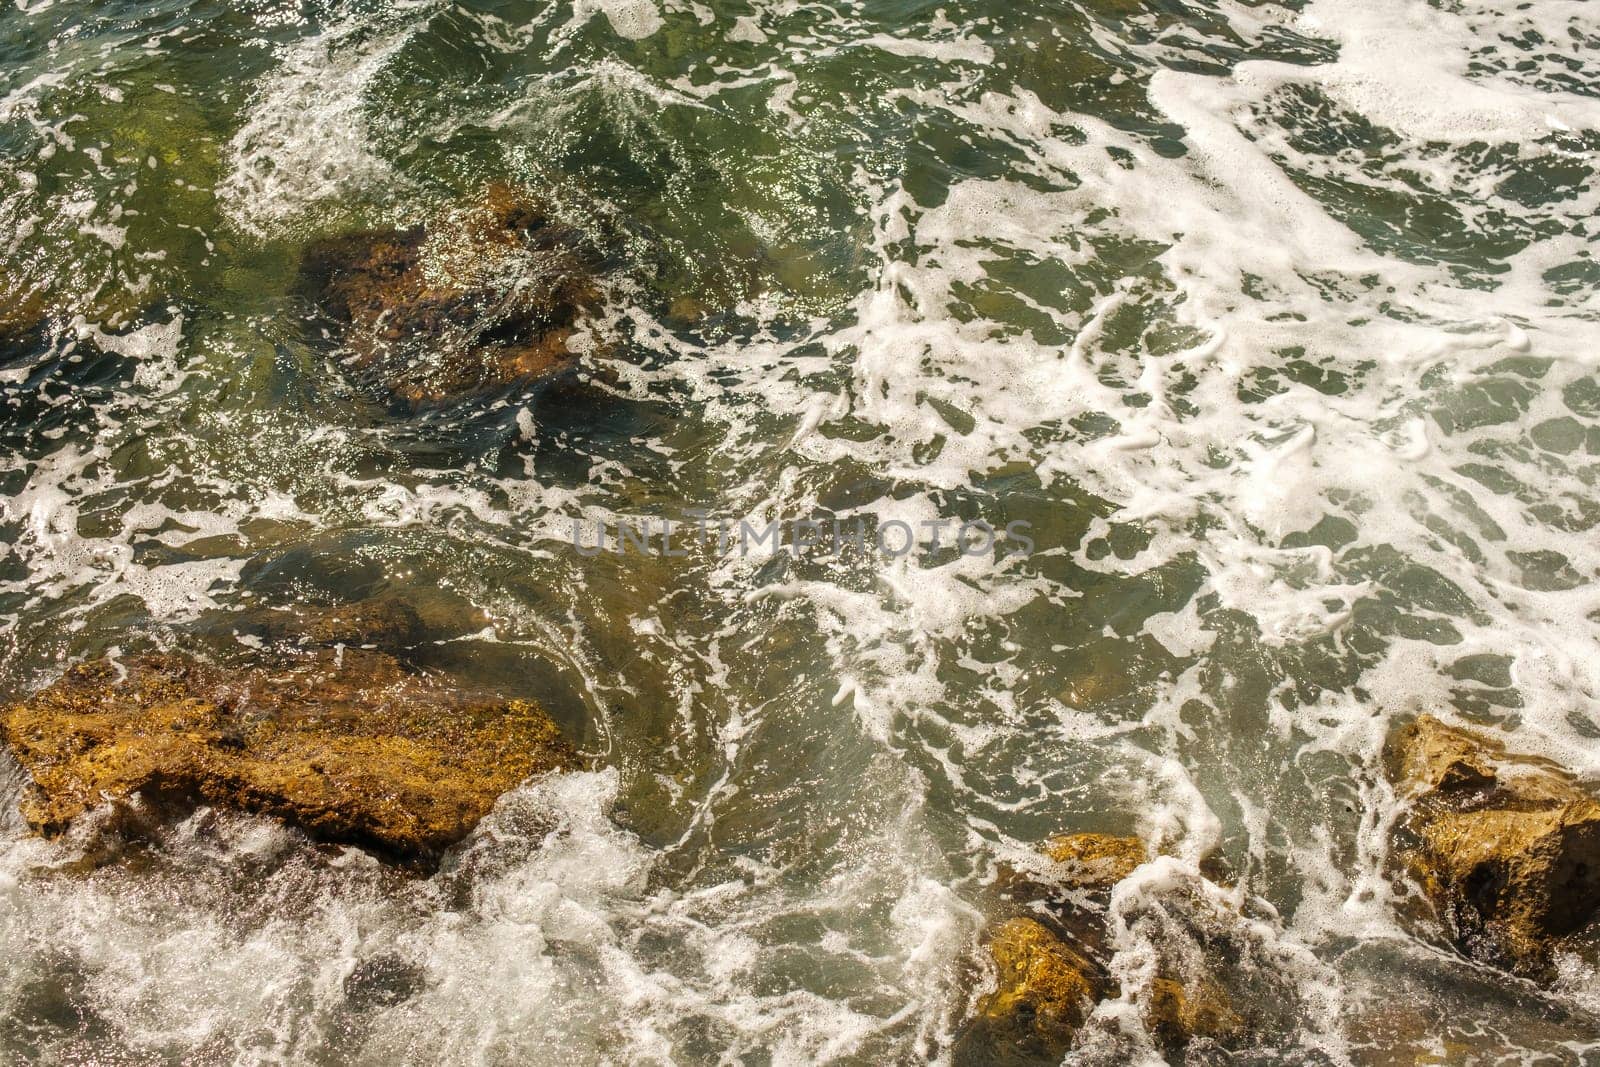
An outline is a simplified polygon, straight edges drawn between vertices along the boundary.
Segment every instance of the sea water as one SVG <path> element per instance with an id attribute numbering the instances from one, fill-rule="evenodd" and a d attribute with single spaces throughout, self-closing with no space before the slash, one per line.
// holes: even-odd
<path id="1" fill-rule="evenodd" d="M 413 650 L 420 667 L 526 692 L 551 709 L 593 769 L 515 789 L 435 876 L 405 876 L 262 819 L 205 810 L 125 847 L 93 820 L 57 842 L 28 836 L 15 809 L 23 774 L 7 762 L 0 845 L 0 1060 L 76 1064 L 916 1063 L 944 1058 L 990 979 L 981 948 L 999 874 L 1057 831 L 1137 832 L 1164 854 L 1117 889 L 1113 971 L 1128 979 L 1208 928 L 1241 949 L 1235 998 L 1261 1022 L 1237 1063 L 1587 1063 L 1600 1056 L 1599 975 L 1574 956 L 1547 992 L 1479 968 L 1402 922 L 1384 864 L 1395 799 L 1378 766 L 1389 724 L 1421 711 L 1456 714 L 1589 776 L 1598 774 L 1600 313 L 1595 156 L 1600 147 L 1600 16 L 1580 0 L 1314 0 L 1310 3 L 700 0 L 14 1 L 0 16 L 0 301 L 47 300 L 51 325 L 9 344 L 0 373 L 0 683 L 14 698 L 84 658 L 187 647 L 194 629 L 247 610 L 392 595 L 476 620 Z M 496 180 L 527 190 L 606 248 L 602 307 L 574 338 L 581 370 L 563 383 L 411 412 L 365 393 L 295 294 L 300 249 L 317 237 L 426 220 Z M 572 527 L 692 520 L 694 513 L 730 519 L 1025 524 L 1030 551 L 798 552 L 579 553 Z M 1086 1062 L 1156 1062 L 1131 992 L 1098 1006 L 1080 1048 Z M 1201 883 L 1198 863 L 1217 852 L 1227 885 Z"/>

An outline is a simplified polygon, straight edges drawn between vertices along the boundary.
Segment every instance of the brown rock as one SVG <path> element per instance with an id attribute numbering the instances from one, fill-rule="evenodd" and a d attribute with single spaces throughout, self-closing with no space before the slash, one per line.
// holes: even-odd
<path id="1" fill-rule="evenodd" d="M 1148 852 L 1143 842 L 1136 837 L 1089 833 L 1056 836 L 1047 841 L 1042 851 L 1056 866 L 1055 874 L 1059 883 L 1068 888 L 1081 890 L 1108 897 L 1112 888 L 1149 859 Z"/>
<path id="2" fill-rule="evenodd" d="M 213 628 L 220 627 L 257 635 L 269 641 L 312 646 L 375 646 L 384 650 L 403 648 L 423 640 L 427 629 L 418 611 L 406 601 L 396 596 L 377 596 L 347 604 L 325 607 L 286 609 L 270 608 L 220 614 L 204 621 Z"/>
<path id="3" fill-rule="evenodd" d="M 578 233 L 553 221 L 529 200 L 506 185 L 494 184 L 473 204 L 414 229 L 365 232 L 317 241 L 305 250 L 301 268 L 303 289 L 342 332 L 356 371 L 374 379 L 395 398 L 413 405 L 449 399 L 524 382 L 559 371 L 575 360 L 567 345 L 583 312 L 597 302 L 598 294 Z"/>
<path id="4" fill-rule="evenodd" d="M 503 793 L 531 774 L 576 768 L 577 757 L 548 716 L 529 702 L 461 691 L 410 673 L 384 654 L 345 649 L 231 672 L 176 656 L 158 655 L 75 666 L 57 683 L 0 713 L 0 731 L 34 781 L 21 809 L 31 827 L 46 835 L 59 834 L 89 809 L 139 796 L 162 813 L 179 814 L 199 804 L 276 816 L 321 840 L 359 845 L 390 858 L 426 863 L 471 831 Z"/>
<path id="5" fill-rule="evenodd" d="M 1206 1038 L 1225 1043 L 1235 1042 L 1246 1035 L 1247 1023 L 1234 1009 L 1232 998 L 1222 986 L 1206 977 L 1184 983 L 1165 977 L 1153 981 L 1144 1000 L 1144 1019 L 1146 1027 L 1161 1046 L 1169 1051 L 1180 1051 L 1196 1038 Z"/>
<path id="6" fill-rule="evenodd" d="M 0 272 L 0 346 L 18 343 L 42 327 L 49 313 L 48 305 L 40 289 Z"/>
<path id="7" fill-rule="evenodd" d="M 998 988 L 979 1003 L 978 1014 L 983 1039 L 992 1049 L 1016 1056 L 1044 1056 L 1060 1060 L 1105 989 L 1099 968 L 1039 922 L 1021 917 L 1007 920 L 996 929 L 989 945 L 997 974 Z"/>
<path id="8" fill-rule="evenodd" d="M 1042 860 L 1017 869 L 1005 864 L 999 870 L 998 889 L 1015 903 L 1041 902 L 1050 912 L 1059 927 L 1091 954 L 1104 954 L 1105 914 L 1113 887 L 1148 858 L 1146 847 L 1138 838 L 1092 833 L 1055 835 L 1040 850 Z"/>
<path id="9" fill-rule="evenodd" d="M 377 645 L 387 647 L 410 644 L 420 639 L 423 631 L 422 622 L 416 611 L 403 601 L 395 598 L 379 598 L 327 609 L 317 614 L 303 632 L 308 643 L 327 645 Z"/>
<path id="10" fill-rule="evenodd" d="M 1033 861 L 1019 868 L 1004 863 L 1000 868 L 998 888 L 1017 901 L 1030 901 L 1070 894 L 1084 896 L 1102 906 L 1108 901 L 1111 888 L 1149 858 L 1146 847 L 1138 838 L 1095 833 L 1057 834 L 1038 849 L 1043 862 Z"/>
<path id="11" fill-rule="evenodd" d="M 20 344 L 44 334 L 54 323 L 65 325 L 80 317 L 86 322 L 113 331 L 129 327 L 159 304 L 148 295 L 130 292 L 116 284 L 101 285 L 88 295 L 82 290 L 83 278 L 72 275 L 70 281 L 77 284 L 64 284 L 59 280 L 9 272 L 0 264 L 0 345 Z"/>
<path id="12" fill-rule="evenodd" d="M 990 949 L 998 975 L 998 990 L 979 1004 L 977 1015 L 954 1052 L 958 1064 L 988 1062 L 996 1058 L 1059 1062 L 1097 1002 L 1119 991 L 1109 973 L 1108 906 L 1114 887 L 1152 857 L 1149 848 L 1138 837 L 1083 833 L 1052 837 L 1040 850 L 1050 863 L 1047 869 L 1027 875 L 1011 871 L 1005 884 L 1017 899 L 1042 904 L 1048 925 L 1031 918 L 1012 918 L 997 926 Z M 1217 929 L 1197 941 L 1190 930 L 1181 937 L 1189 951 L 1164 952 L 1151 983 L 1134 993 L 1151 1037 L 1168 1055 L 1179 1056 L 1192 1043 L 1203 1038 L 1220 1047 L 1235 1047 L 1248 1040 L 1253 1024 L 1236 1010 L 1234 999 L 1223 979 L 1244 948 L 1231 943 L 1227 929 Z M 1132 915 L 1141 935 L 1175 921 L 1175 936 L 1189 919 L 1204 924 L 1204 916 L 1188 916 L 1190 902 L 1180 893 Z M 1202 948 L 1202 942 L 1214 949 L 1218 959 Z M 1187 918 L 1175 920 L 1169 910 Z"/>
<path id="13" fill-rule="evenodd" d="M 1536 976 L 1546 968 L 1553 942 L 1581 927 L 1600 905 L 1600 802 L 1558 765 L 1534 756 L 1509 753 L 1501 743 L 1477 732 L 1449 726 L 1431 716 L 1424 716 L 1392 734 L 1385 751 L 1386 770 L 1409 808 L 1396 829 L 1397 858 L 1431 901 L 1459 946 L 1472 957 Z"/>

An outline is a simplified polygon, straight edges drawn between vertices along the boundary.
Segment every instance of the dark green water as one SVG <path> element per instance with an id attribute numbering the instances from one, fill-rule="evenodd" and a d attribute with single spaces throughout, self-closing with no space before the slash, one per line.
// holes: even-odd
<path id="1" fill-rule="evenodd" d="M 1142 833 L 1187 876 L 1217 846 L 1258 918 L 1208 917 L 1249 944 L 1231 992 L 1266 1021 L 1232 1063 L 1583 1063 L 1598 1055 L 1594 966 L 1576 959 L 1545 994 L 1474 967 L 1400 923 L 1382 864 L 1393 803 L 1376 758 L 1390 721 L 1423 710 L 1457 713 L 1594 775 L 1600 450 L 1594 154 L 1600 146 L 1600 23 L 1582 3 L 699 3 L 79 3 L 18 0 L 0 19 L 0 682 L 26 693 L 78 658 L 223 641 L 235 612 L 395 594 L 437 616 L 475 619 L 411 651 L 420 666 L 517 688 L 545 702 L 600 769 L 515 791 L 445 876 L 400 881 L 358 853 L 332 855 L 265 821 L 199 815 L 149 855 L 83 873 L 88 836 L 48 844 L 25 835 L 9 802 L 0 849 L 0 1060 L 59 1063 L 913 1063 L 943 1058 L 985 982 L 980 946 L 997 866 L 1063 829 Z M 582 330 L 580 372 L 558 382 L 411 413 L 373 396 L 308 323 L 296 271 L 307 242 L 364 227 L 415 225 L 498 180 L 525 189 L 603 249 L 604 306 Z M 909 555 L 580 555 L 572 524 L 683 518 L 692 509 L 761 521 L 814 516 L 1029 523 L 1033 552 L 963 557 L 944 542 Z M 1084 1039 L 1086 1063 L 1153 1056 L 1129 1004 L 1110 1003 Z M 1129 932 L 1114 966 L 1132 976 L 1156 948 Z M 375 973 L 394 995 L 352 995 L 350 976 Z M 1158 904 L 1181 886 L 1152 877 L 1137 903 Z"/>

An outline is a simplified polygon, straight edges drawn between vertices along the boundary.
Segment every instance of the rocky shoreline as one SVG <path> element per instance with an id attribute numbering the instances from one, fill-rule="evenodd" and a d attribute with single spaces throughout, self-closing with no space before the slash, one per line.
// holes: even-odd
<path id="1" fill-rule="evenodd" d="M 234 636 L 260 639 L 224 663 L 197 653 L 147 653 L 79 662 L 52 684 L 0 711 L 0 735 L 31 780 L 20 809 L 31 831 L 56 838 L 107 809 L 119 834 L 167 824 L 202 806 L 272 817 L 322 843 L 362 848 L 401 869 L 428 873 L 519 783 L 585 766 L 555 720 L 532 699 L 417 668 L 403 651 L 430 636 L 432 622 L 401 596 L 320 610 L 258 608 L 223 614 Z M 1312 1011 L 1287 984 L 1270 985 L 1273 969 L 1293 962 L 1273 940 L 1281 930 L 1271 905 L 1233 883 L 1220 861 L 1163 855 L 1140 837 L 1075 832 L 1044 841 L 1035 866 L 1006 872 L 982 942 L 970 1013 L 949 1053 L 956 1064 L 1055 1062 L 1088 1048 L 1173 1060 L 1240 1055 Z M 517 190 L 493 183 L 476 198 L 417 225 L 321 238 L 307 246 L 298 272 L 300 292 L 348 374 L 377 397 L 407 412 L 556 378 L 576 366 L 575 337 L 601 304 L 597 254 L 584 237 Z M 1423 715 L 1391 731 L 1381 768 L 1403 809 L 1390 834 L 1388 857 L 1400 917 L 1417 939 L 1541 988 L 1554 983 L 1561 954 L 1595 955 L 1594 916 L 1600 905 L 1600 802 L 1593 788 L 1550 760 L 1512 751 L 1488 732 Z M 0 343 L 40 330 L 51 310 L 43 298 L 0 316 Z"/>
<path id="2" fill-rule="evenodd" d="M 474 692 L 410 671 L 385 653 L 338 647 L 226 670 L 182 655 L 158 654 L 77 665 L 55 684 L 0 713 L 0 733 L 34 782 L 21 807 L 30 828 L 47 836 L 60 835 L 83 815 L 106 804 L 125 813 L 118 825 L 169 821 L 202 805 L 277 817 L 320 841 L 361 846 L 403 864 L 427 867 L 472 830 L 504 793 L 532 775 L 575 769 L 581 764 L 547 713 L 527 700 Z"/>
<path id="3" fill-rule="evenodd" d="M 986 938 L 988 984 L 955 1050 L 956 1063 L 1058 1063 L 1074 1051 L 1127 1056 L 1154 1054 L 1173 1062 L 1243 1053 L 1275 1029 L 1274 1020 L 1260 1017 L 1263 997 L 1236 997 L 1234 964 L 1251 953 L 1252 901 L 1227 886 L 1221 866 L 1156 856 L 1137 838 L 1088 833 L 1059 836 L 1044 843 L 1042 871 L 1023 875 L 1007 870 L 1003 880 L 1012 915 L 995 921 Z M 1488 734 L 1424 715 L 1393 729 L 1384 750 L 1384 770 L 1404 808 L 1390 837 L 1390 865 L 1403 920 L 1417 937 L 1548 989 L 1556 979 L 1555 957 L 1564 952 L 1594 961 L 1600 906 L 1600 802 L 1593 791 L 1550 760 L 1514 752 Z M 1188 914 L 1180 925 L 1203 931 L 1193 943 L 1164 923 L 1156 936 L 1168 942 L 1138 969 L 1135 988 L 1125 987 L 1116 944 L 1150 911 Z M 1133 1005 L 1139 1033 L 1129 1036 L 1127 1005 Z"/>
<path id="4" fill-rule="evenodd" d="M 120 830 L 164 823 L 200 805 L 273 816 L 323 842 L 357 845 L 405 865 L 425 869 L 470 832 L 503 793 L 531 776 L 575 769 L 581 762 L 550 717 L 531 700 L 416 670 L 396 654 L 421 639 L 429 626 L 410 603 L 395 597 L 321 610 L 257 608 L 222 614 L 221 624 L 261 652 L 243 663 L 216 663 L 200 655 L 156 653 L 78 663 L 53 685 L 0 711 L 0 734 L 32 780 L 21 809 L 30 828 L 49 837 L 64 833 L 90 811 L 110 806 Z M 312 307 L 311 341 L 331 350 L 354 381 L 405 410 L 460 401 L 559 375 L 577 362 L 568 342 L 598 303 L 597 256 L 584 238 L 507 184 L 491 182 L 477 196 L 410 228 L 366 231 L 313 240 L 302 252 L 298 293 Z M 75 309 L 29 288 L 27 297 L 0 314 L 0 346 L 66 326 Z"/>
<path id="5" fill-rule="evenodd" d="M 402 658 L 403 650 L 421 641 L 433 622 L 402 598 L 390 597 L 326 609 L 254 608 L 220 613 L 230 646 L 256 647 L 246 658 L 163 652 L 78 662 L 51 686 L 0 711 L 0 734 L 32 780 L 21 807 L 28 826 L 47 837 L 63 834 L 89 812 L 110 806 L 120 831 L 166 823 L 200 805 L 273 816 L 321 841 L 359 846 L 406 866 L 427 869 L 474 828 L 505 792 L 532 776 L 579 768 L 577 753 L 545 711 L 524 697 L 417 669 Z M 463 401 L 558 376 L 577 363 L 569 342 L 599 304 L 598 255 L 585 238 L 509 184 L 489 183 L 479 194 L 408 228 L 363 231 L 312 240 L 302 252 L 297 292 L 311 309 L 309 342 L 330 351 L 353 382 L 405 411 Z M 30 296 L 0 314 L 0 345 L 63 327 L 73 309 L 29 289 Z"/>
<path id="6" fill-rule="evenodd" d="M 155 653 L 78 663 L 52 685 L 0 711 L 0 735 L 31 778 L 21 811 L 35 833 L 59 837 L 95 811 L 120 835 L 146 833 L 204 806 L 273 817 L 323 843 L 360 847 L 401 869 L 427 873 L 491 811 L 501 795 L 532 777 L 578 770 L 583 763 L 550 716 L 532 702 L 414 669 L 383 648 L 420 639 L 426 629 L 402 601 L 381 601 L 298 615 L 267 613 L 248 621 L 273 637 L 242 663 L 221 666 L 187 654 Z M 1288 961 L 1274 958 L 1272 908 L 1233 884 L 1223 863 L 1160 855 L 1139 837 L 1077 832 L 1045 840 L 1035 862 L 1002 871 L 972 1012 L 950 1054 L 955 1064 L 1054 1062 L 1080 1052 L 1155 1055 L 1173 1062 L 1243 1053 L 1308 1010 L 1285 982 L 1279 1004 L 1254 983 Z M 1600 890 L 1600 800 L 1556 763 L 1512 750 L 1487 733 L 1424 715 L 1391 731 L 1383 768 L 1405 808 L 1393 828 L 1389 862 L 1403 919 L 1416 935 L 1522 980 L 1549 985 L 1559 953 L 1591 954 Z"/>

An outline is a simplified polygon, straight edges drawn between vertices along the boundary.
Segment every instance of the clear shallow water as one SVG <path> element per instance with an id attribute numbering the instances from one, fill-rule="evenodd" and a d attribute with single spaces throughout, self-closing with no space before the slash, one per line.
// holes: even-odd
<path id="1" fill-rule="evenodd" d="M 0 267 L 10 291 L 54 309 L 53 328 L 4 349 L 0 680 L 12 694 L 44 683 L 71 658 L 188 643 L 193 623 L 231 610 L 395 592 L 430 609 L 487 613 L 482 633 L 418 650 L 423 664 L 521 688 L 544 700 L 601 769 L 517 791 L 440 877 L 401 881 L 356 853 L 332 856 L 263 821 L 199 814 L 151 851 L 87 871 L 86 842 L 27 839 L 8 808 L 0 859 L 0 1048 L 10 1060 L 81 1063 L 915 1062 L 943 1055 L 982 984 L 978 947 L 997 865 L 1058 830 L 1138 830 L 1190 864 L 1214 844 L 1262 901 L 1238 995 L 1284 1008 L 1243 1063 L 1580 1062 L 1597 1055 L 1596 975 L 1580 962 L 1548 997 L 1478 970 L 1401 930 L 1380 867 L 1392 804 L 1375 757 L 1393 716 L 1448 707 L 1596 775 L 1596 450 L 1600 448 L 1593 160 L 1600 141 L 1600 25 L 1585 4 L 703 4 L 634 0 L 548 4 L 57 3 L 16 3 L 0 15 Z M 544 196 L 607 247 L 607 313 L 588 330 L 584 380 L 410 418 L 372 401 L 303 328 L 294 272 L 305 241 L 365 225 L 410 223 L 501 178 Z M 1030 521 L 1037 550 L 1027 558 L 581 558 L 569 544 L 572 522 L 682 515 L 693 506 L 736 517 L 833 514 Z M 1142 1054 L 1110 1003 L 1085 1055 L 1122 1063 Z M 1134 974 L 1152 948 L 1130 932 L 1117 965 Z"/>

